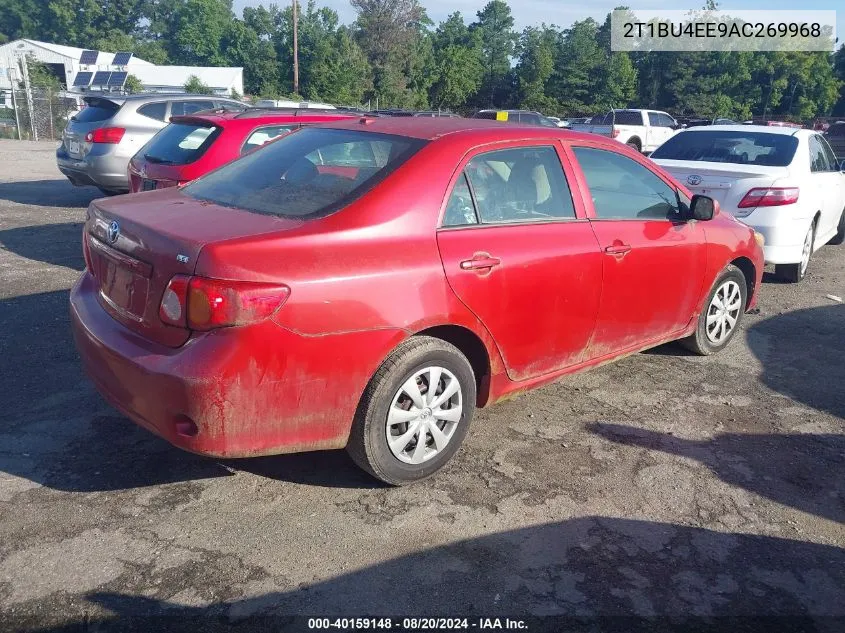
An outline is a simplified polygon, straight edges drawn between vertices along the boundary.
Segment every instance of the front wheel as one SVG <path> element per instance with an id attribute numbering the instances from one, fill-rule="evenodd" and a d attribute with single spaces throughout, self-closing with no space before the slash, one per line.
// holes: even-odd
<path id="1" fill-rule="evenodd" d="M 466 435 L 474 413 L 476 398 L 476 384 L 472 367 L 467 359 L 455 346 L 436 338 L 421 336 L 405 340 L 387 358 L 370 381 L 356 413 L 347 449 L 356 464 L 375 477 L 391 485 L 404 485 L 429 477 L 446 464 L 458 450 Z"/>
<path id="2" fill-rule="evenodd" d="M 729 265 L 716 281 L 705 303 L 705 308 L 699 316 L 695 334 L 681 341 L 684 346 L 697 354 L 704 356 L 714 354 L 726 347 L 739 328 L 747 303 L 747 288 L 745 276 L 739 268 Z"/>

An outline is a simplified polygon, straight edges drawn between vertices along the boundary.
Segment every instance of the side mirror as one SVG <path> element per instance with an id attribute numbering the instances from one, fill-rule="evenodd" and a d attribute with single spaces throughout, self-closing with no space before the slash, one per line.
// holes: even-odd
<path id="1" fill-rule="evenodd" d="M 714 217 L 715 211 L 715 202 L 712 198 L 701 195 L 694 195 L 691 202 L 690 209 L 690 214 L 692 219 L 703 221 L 709 221 Z"/>
<path id="2" fill-rule="evenodd" d="M 840 164 L 839 168 L 840 172 L 841 172 L 845 173 L 845 159 L 843 159 Z"/>

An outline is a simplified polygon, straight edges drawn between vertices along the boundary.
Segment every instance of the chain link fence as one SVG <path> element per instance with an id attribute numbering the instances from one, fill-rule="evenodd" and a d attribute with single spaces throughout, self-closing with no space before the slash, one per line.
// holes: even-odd
<path id="1" fill-rule="evenodd" d="M 67 96 L 66 92 L 43 88 L 32 88 L 28 94 L 26 90 L 17 89 L 5 99 L 5 107 L 0 107 L 0 138 L 11 138 L 25 140 L 59 140 L 69 119 L 78 109 L 76 98 Z"/>

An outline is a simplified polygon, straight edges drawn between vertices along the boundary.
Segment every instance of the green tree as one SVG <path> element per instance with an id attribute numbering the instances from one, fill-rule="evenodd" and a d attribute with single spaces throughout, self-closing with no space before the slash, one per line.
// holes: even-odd
<path id="1" fill-rule="evenodd" d="M 221 46 L 234 18 L 231 8 L 231 0 L 184 0 L 172 17 L 170 30 L 168 34 L 169 58 L 178 64 L 193 65 L 223 66 L 226 62 L 226 56 Z"/>
<path id="2" fill-rule="evenodd" d="M 214 94 L 211 88 L 200 80 L 196 75 L 191 75 L 183 86 L 186 93 L 190 94 L 209 95 Z"/>
<path id="3" fill-rule="evenodd" d="M 513 29 L 514 22 L 509 5 L 503 0 L 491 0 L 477 15 L 477 21 L 471 25 L 471 29 L 478 32 L 480 36 L 484 73 L 484 79 L 479 95 L 479 105 L 483 104 L 491 107 L 505 105 L 510 99 L 511 84 L 509 80 L 511 59 L 514 55 L 518 36 Z"/>
<path id="4" fill-rule="evenodd" d="M 518 99 L 520 107 L 549 113 L 557 112 L 559 105 L 556 99 L 547 94 L 547 84 L 554 71 L 554 57 L 559 33 L 555 30 L 544 25 L 540 28 L 532 27 L 526 28 L 521 35 L 518 47 L 519 51 L 519 56 L 515 71 L 517 83 Z"/>
<path id="5" fill-rule="evenodd" d="M 144 87 L 140 79 L 134 75 L 129 74 L 124 85 L 124 90 L 131 94 L 139 93 L 144 91 Z"/>
<path id="6" fill-rule="evenodd" d="M 482 84 L 484 73 L 481 59 L 482 53 L 480 35 L 478 31 L 470 31 L 460 13 L 456 11 L 438 26 L 432 37 L 433 54 L 432 79 L 429 95 L 429 102 L 436 108 L 458 109 L 474 98 Z"/>

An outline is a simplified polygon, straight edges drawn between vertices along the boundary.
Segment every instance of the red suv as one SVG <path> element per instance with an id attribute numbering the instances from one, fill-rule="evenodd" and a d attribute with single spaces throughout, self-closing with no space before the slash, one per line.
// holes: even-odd
<path id="1" fill-rule="evenodd" d="M 455 454 L 470 426 L 474 410 L 569 374 L 678 338 L 702 356 L 723 350 L 739 330 L 744 312 L 755 305 L 763 271 L 760 237 L 705 196 L 694 196 L 656 164 L 615 140 L 553 128 L 509 126 L 478 119 L 359 117 L 298 130 L 183 187 L 95 201 L 89 206 L 83 242 L 87 270 L 71 292 L 72 325 L 83 364 L 101 393 L 136 422 L 184 449 L 206 455 L 236 457 L 347 447 L 356 463 L 391 485 L 407 483 L 431 475 Z"/>
<path id="2" fill-rule="evenodd" d="M 171 117 L 171 122 L 138 151 L 129 163 L 130 193 L 166 188 L 186 183 L 266 143 L 304 125 L 341 120 L 351 116 L 337 113 L 302 110 L 290 110 L 282 112 L 258 109 L 240 112 L 218 111 Z"/>

